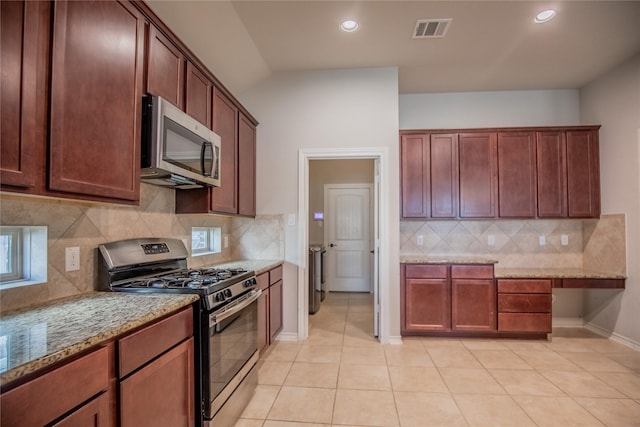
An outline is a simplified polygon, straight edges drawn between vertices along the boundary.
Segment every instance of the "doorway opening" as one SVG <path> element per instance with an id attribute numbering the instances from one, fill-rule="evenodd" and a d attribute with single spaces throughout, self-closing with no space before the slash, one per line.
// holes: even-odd
<path id="1" fill-rule="evenodd" d="M 301 150 L 299 154 L 299 206 L 298 217 L 301 221 L 299 229 L 299 260 L 305 260 L 310 245 L 323 245 L 328 249 L 328 275 L 344 272 L 352 274 L 356 271 L 367 271 L 367 288 L 350 288 L 351 283 L 336 283 L 334 278 L 327 280 L 328 291 L 360 292 L 372 301 L 374 309 L 371 318 L 372 331 L 379 341 L 386 342 L 388 335 L 385 314 L 388 297 L 388 288 L 379 285 L 379 277 L 386 277 L 389 262 L 382 262 L 388 235 L 381 219 L 387 216 L 388 204 L 384 203 L 386 195 L 385 180 L 380 179 L 386 169 L 387 149 L 325 149 Z M 363 241 L 367 250 L 348 248 L 348 238 L 336 243 L 336 234 L 329 236 L 327 226 L 334 227 L 329 223 L 332 219 L 329 210 L 344 207 L 351 210 L 350 216 L 338 228 L 345 232 L 345 224 L 348 225 L 346 232 L 358 234 L 363 231 L 362 226 L 366 227 L 368 232 Z M 308 266 L 305 261 L 298 270 L 298 339 L 305 340 L 309 333 L 309 290 Z M 367 221 L 359 221 L 363 214 L 360 210 L 363 203 L 368 204 Z M 336 260 L 340 247 L 348 249 L 341 255 L 348 255 L 340 260 Z M 325 206 L 325 193 L 329 200 L 333 197 L 334 201 Z M 362 264 L 365 254 L 368 262 Z"/>

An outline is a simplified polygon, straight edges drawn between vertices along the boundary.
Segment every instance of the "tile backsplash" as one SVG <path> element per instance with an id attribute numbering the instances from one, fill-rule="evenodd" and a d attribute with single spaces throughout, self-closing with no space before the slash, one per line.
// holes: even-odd
<path id="1" fill-rule="evenodd" d="M 625 248 L 625 220 L 623 214 L 601 215 L 600 220 L 534 220 L 430 221 L 400 221 L 400 255 L 446 256 L 478 256 L 497 259 L 503 268 L 587 268 L 592 270 L 622 274 L 626 271 Z M 540 245 L 540 237 L 544 237 L 545 245 Z M 565 236 L 567 244 L 563 246 L 562 237 Z M 421 236 L 422 245 L 418 245 L 419 236 Z M 490 238 L 494 244 L 489 244 Z"/>
<path id="2" fill-rule="evenodd" d="M 211 215 L 176 215 L 174 205 L 174 190 L 141 183 L 141 196 L 139 206 L 127 206 L 66 200 L 38 198 L 7 194 L 0 195 L 0 220 L 2 225 L 46 225 L 48 229 L 48 283 L 8 289 L 0 291 L 0 311 L 8 311 L 56 299 L 93 291 L 97 286 L 97 246 L 106 242 L 141 237 L 172 237 L 181 239 L 190 247 L 191 227 L 197 226 L 220 227 L 223 236 L 228 236 L 229 244 L 221 253 L 188 258 L 189 267 L 200 267 L 239 258 L 275 259 L 283 257 L 284 219 L 279 216 L 258 217 L 254 219 Z M 80 246 L 80 271 L 65 272 L 65 247 Z"/>

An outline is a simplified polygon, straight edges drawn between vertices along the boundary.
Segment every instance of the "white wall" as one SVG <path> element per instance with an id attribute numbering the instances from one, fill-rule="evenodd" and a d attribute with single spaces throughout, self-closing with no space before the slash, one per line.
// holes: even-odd
<path id="1" fill-rule="evenodd" d="M 537 91 L 478 92 L 423 94 L 400 95 L 400 129 L 434 129 L 533 126 L 559 126 L 580 124 L 579 94 L 578 90 L 549 90 Z M 578 291 L 571 293 L 556 292 L 553 312 L 555 319 L 565 322 L 567 318 L 581 317 L 583 310 L 582 292 Z"/>
<path id="2" fill-rule="evenodd" d="M 532 126 L 579 125 L 579 98 L 577 90 L 556 90 L 532 91 L 480 92 L 419 94 L 400 95 L 400 129 L 431 129 Z"/>
<path id="3" fill-rule="evenodd" d="M 276 74 L 240 96 L 240 100 L 259 122 L 257 138 L 257 214 L 295 214 L 298 209 L 298 157 L 300 149 L 321 148 L 327 149 L 352 148 L 388 148 L 389 156 L 387 173 L 380 178 L 388 184 L 389 191 L 388 198 L 390 206 L 399 206 L 398 91 L 397 68 L 335 70 Z M 306 219 L 298 219 L 294 226 L 285 225 L 284 333 L 297 333 L 297 293 L 298 285 L 297 266 L 301 263 L 298 259 L 298 227 L 306 227 Z M 399 336 L 399 243 L 396 231 L 399 227 L 399 214 L 396 208 L 390 210 L 387 222 L 388 229 L 393 231 L 389 244 L 390 266 L 388 277 L 381 278 L 381 286 L 389 286 L 391 292 L 389 304 L 392 310 L 388 320 L 390 335 Z"/>
<path id="4" fill-rule="evenodd" d="M 619 337 L 640 346 L 640 264 L 640 162 L 640 53 L 633 58 L 580 90 L 580 110 L 581 120 L 586 123 L 598 123 L 602 125 L 600 132 L 600 149 L 602 213 L 626 213 L 627 227 L 627 279 L 625 292 L 597 291 L 586 292 L 585 303 L 586 318 L 588 325 Z"/>

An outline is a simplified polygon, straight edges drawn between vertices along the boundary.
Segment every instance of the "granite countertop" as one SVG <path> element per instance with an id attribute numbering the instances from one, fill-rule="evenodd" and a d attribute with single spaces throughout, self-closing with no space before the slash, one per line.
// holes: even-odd
<path id="1" fill-rule="evenodd" d="M 404 255 L 400 257 L 400 263 L 413 263 L 436 264 L 496 264 L 498 260 L 479 257 L 467 257 L 445 256 L 440 257 L 416 255 Z"/>
<path id="2" fill-rule="evenodd" d="M 219 268 L 243 268 L 247 270 L 252 270 L 257 275 L 270 270 L 278 266 L 279 265 L 283 264 L 284 260 L 237 260 L 233 261 L 230 261 L 215 265 L 214 267 Z"/>
<path id="3" fill-rule="evenodd" d="M 199 297 L 194 294 L 169 294 L 93 292 L 4 315 L 0 319 L 0 386 L 5 384 L 95 346 L 109 341 L 118 336 L 197 301 Z"/>
<path id="4" fill-rule="evenodd" d="M 556 269 L 546 268 L 500 268 L 497 265 L 493 273 L 496 278 L 545 278 L 549 279 L 564 278 L 589 279 L 627 279 L 624 275 L 602 272 L 591 271 L 587 269 L 564 269 L 560 268 Z"/>

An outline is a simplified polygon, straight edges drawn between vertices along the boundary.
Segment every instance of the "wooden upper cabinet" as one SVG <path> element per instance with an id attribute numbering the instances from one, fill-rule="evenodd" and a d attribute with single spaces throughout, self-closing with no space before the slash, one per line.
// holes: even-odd
<path id="1" fill-rule="evenodd" d="M 598 132 L 591 130 L 571 130 L 566 132 L 567 168 L 567 182 L 568 216 L 578 218 L 587 218 L 600 217 L 600 187 L 599 164 L 599 149 Z"/>
<path id="2" fill-rule="evenodd" d="M 210 80 L 196 67 L 191 62 L 187 62 L 186 75 L 186 113 L 211 129 L 212 125 L 211 115 L 212 107 L 212 94 L 213 86 Z"/>
<path id="3" fill-rule="evenodd" d="M 185 57 L 179 49 L 152 24 L 149 29 L 148 56 L 147 62 L 148 66 L 147 87 L 147 92 L 153 95 L 161 96 L 178 107 L 184 110 L 184 99 L 185 65 L 186 61 Z"/>
<path id="4" fill-rule="evenodd" d="M 116 2 L 55 2 L 54 7 L 51 84 L 50 154 L 49 188 L 56 191 L 135 201 L 139 200 L 140 132 L 144 38 L 144 20 L 133 4 Z"/>
<path id="5" fill-rule="evenodd" d="M 565 132 L 559 131 L 541 131 L 536 133 L 537 169 L 537 216 L 543 218 L 559 218 L 567 216 L 567 202 L 566 147 Z"/>
<path id="6" fill-rule="evenodd" d="M 256 126 L 243 114 L 239 113 L 238 136 L 238 153 L 239 157 L 238 164 L 238 214 L 248 216 L 255 216 L 256 212 Z"/>
<path id="7" fill-rule="evenodd" d="M 430 214 L 430 199 L 429 195 L 430 181 L 430 174 L 429 135 L 425 134 L 407 134 L 401 136 L 401 150 L 400 154 L 401 158 L 401 199 L 402 207 L 401 216 L 404 218 L 427 218 Z"/>
<path id="8" fill-rule="evenodd" d="M 213 100 L 213 129 L 221 138 L 221 186 L 211 188 L 211 203 L 210 210 L 217 212 L 234 214 L 238 214 L 238 176 L 237 172 L 238 158 L 238 108 L 220 91 L 214 87 Z"/>
<path id="9" fill-rule="evenodd" d="M 465 133 L 459 134 L 460 203 L 460 218 L 492 218 L 496 216 L 497 210 L 497 140 L 496 133 Z"/>
<path id="10" fill-rule="evenodd" d="M 498 191 L 499 211 L 499 217 L 533 218 L 536 214 L 536 141 L 534 132 L 499 132 L 497 136 L 498 164 L 498 179 L 499 187 Z"/>
<path id="11" fill-rule="evenodd" d="M 50 8 L 51 4 L 47 2 L 17 1 L 2 1 L 0 5 L 0 44 L 0 62 L 2 66 L 2 79 L 0 85 L 0 150 L 0 182 L 4 185 L 10 185 L 22 187 L 34 187 L 38 181 L 38 170 L 44 168 L 44 158 L 46 147 L 48 57 L 49 56 Z"/>
<path id="12" fill-rule="evenodd" d="M 430 201 L 431 211 L 430 216 L 433 218 L 455 218 L 458 214 L 458 191 L 459 187 L 458 150 L 458 134 L 431 134 L 430 139 Z"/>

